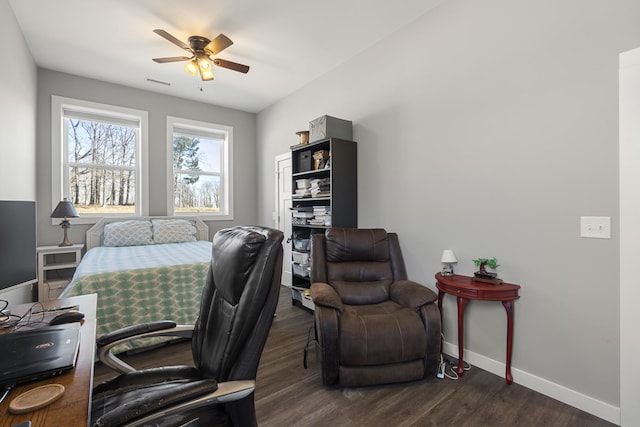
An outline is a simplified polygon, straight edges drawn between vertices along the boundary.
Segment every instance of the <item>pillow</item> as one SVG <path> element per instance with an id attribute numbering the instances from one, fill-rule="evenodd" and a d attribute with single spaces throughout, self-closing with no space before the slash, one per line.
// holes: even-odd
<path id="1" fill-rule="evenodd" d="M 153 231 L 153 240 L 156 244 L 171 243 L 192 242 L 197 240 L 196 237 L 197 231 L 195 226 L 192 221 L 181 219 L 167 219 L 169 220 L 152 219 Z"/>
<path id="2" fill-rule="evenodd" d="M 103 241 L 103 246 L 108 246 L 112 247 L 125 246 L 150 245 L 153 244 L 151 225 L 151 221 L 137 220 L 127 220 L 129 221 L 114 222 L 106 224 L 104 228 Z"/>

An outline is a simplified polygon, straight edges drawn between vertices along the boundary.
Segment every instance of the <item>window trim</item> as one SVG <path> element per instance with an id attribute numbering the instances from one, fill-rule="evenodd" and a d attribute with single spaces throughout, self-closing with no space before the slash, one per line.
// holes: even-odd
<path id="1" fill-rule="evenodd" d="M 65 109 L 74 110 L 88 114 L 109 115 L 127 120 L 134 120 L 139 121 L 139 143 L 136 162 L 137 166 L 136 179 L 136 211 L 129 216 L 149 216 L 148 143 L 148 112 L 141 110 L 71 98 L 51 95 L 51 176 L 52 180 L 51 189 L 51 211 L 54 210 L 59 201 L 69 197 L 69 189 L 64 187 L 65 176 L 69 172 L 64 170 L 63 165 L 65 163 L 64 130 Z M 122 216 L 122 214 L 114 214 L 86 215 L 70 219 L 72 224 L 94 224 L 103 217 L 109 217 Z M 51 223 L 55 225 L 59 224 L 59 219 L 51 219 Z"/>
<path id="2" fill-rule="evenodd" d="M 226 136 L 223 142 L 223 155 L 221 161 L 221 178 L 223 191 L 226 195 L 225 201 L 224 212 L 216 213 L 186 213 L 180 212 L 179 216 L 197 216 L 202 219 L 207 221 L 230 220 L 234 220 L 233 209 L 233 133 L 233 127 L 219 124 L 194 120 L 171 116 L 167 116 L 167 125 L 166 129 L 167 139 L 167 187 L 167 216 L 175 216 L 173 188 L 174 169 L 173 168 L 173 136 L 176 129 L 190 130 L 196 132 L 222 134 Z"/>

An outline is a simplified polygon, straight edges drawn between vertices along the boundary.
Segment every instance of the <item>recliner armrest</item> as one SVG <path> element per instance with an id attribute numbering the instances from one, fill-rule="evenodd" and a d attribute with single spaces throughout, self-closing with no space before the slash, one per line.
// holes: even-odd
<path id="1" fill-rule="evenodd" d="M 400 280 L 392 284 L 390 290 L 392 300 L 397 303 L 405 307 L 416 309 L 421 306 L 426 304 L 435 302 L 437 299 L 437 294 L 430 289 L 415 282 L 410 280 Z"/>
<path id="2" fill-rule="evenodd" d="M 320 282 L 316 282 L 311 284 L 310 288 L 311 290 L 311 297 L 313 301 L 314 305 L 318 305 L 327 307 L 335 309 L 342 313 L 343 309 L 343 305 L 342 301 L 340 297 L 333 287 L 328 284 Z"/>

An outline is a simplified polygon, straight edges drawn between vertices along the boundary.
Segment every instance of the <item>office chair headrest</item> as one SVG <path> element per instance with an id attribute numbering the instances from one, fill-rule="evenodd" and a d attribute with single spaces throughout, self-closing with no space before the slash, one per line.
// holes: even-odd
<path id="1" fill-rule="evenodd" d="M 231 305 L 236 305 L 239 301 L 248 278 L 253 268 L 256 259 L 266 239 L 265 235 L 250 227 L 240 228 L 236 227 L 218 231 L 215 235 L 213 242 L 212 265 L 213 278 L 216 288 L 223 298 Z"/>

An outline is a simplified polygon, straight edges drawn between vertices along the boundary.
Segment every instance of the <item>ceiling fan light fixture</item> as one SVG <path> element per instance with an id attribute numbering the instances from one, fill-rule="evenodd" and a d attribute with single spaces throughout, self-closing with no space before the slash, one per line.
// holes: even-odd
<path id="1" fill-rule="evenodd" d="M 203 56 L 204 57 L 199 58 L 198 61 L 198 65 L 201 70 L 211 69 L 212 68 L 211 64 L 207 58 Z"/>
<path id="2" fill-rule="evenodd" d="M 211 68 L 205 70 L 201 69 L 200 70 L 202 80 L 205 81 L 213 80 L 214 78 L 213 72 L 212 72 Z"/>
<path id="3" fill-rule="evenodd" d="M 205 81 L 213 80 L 214 77 L 212 69 L 212 65 L 210 61 L 206 54 L 202 53 L 197 53 L 197 63 L 200 73 L 202 80 Z"/>
<path id="4" fill-rule="evenodd" d="M 186 63 L 185 69 L 190 75 L 195 76 L 198 72 L 199 69 L 198 64 L 195 59 L 190 61 Z"/>
<path id="5" fill-rule="evenodd" d="M 194 35 L 189 37 L 189 44 L 184 43 L 164 30 L 159 29 L 155 29 L 154 32 L 165 39 L 184 50 L 190 51 L 193 56 L 189 57 L 185 56 L 172 57 L 152 58 L 155 63 L 166 63 L 182 61 L 187 61 L 185 69 L 188 73 L 194 76 L 199 73 L 202 81 L 209 81 L 214 79 L 213 69 L 213 65 L 246 74 L 249 70 L 249 66 L 218 58 L 213 59 L 212 56 L 216 55 L 234 43 L 224 34 L 220 34 L 212 40 L 206 37 Z"/>

